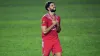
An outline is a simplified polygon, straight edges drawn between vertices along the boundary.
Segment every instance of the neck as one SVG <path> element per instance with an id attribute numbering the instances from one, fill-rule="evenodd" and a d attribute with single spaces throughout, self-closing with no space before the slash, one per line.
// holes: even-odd
<path id="1" fill-rule="evenodd" d="M 56 15 L 55 14 L 55 12 L 53 12 L 49 11 L 48 13 L 52 16 Z"/>

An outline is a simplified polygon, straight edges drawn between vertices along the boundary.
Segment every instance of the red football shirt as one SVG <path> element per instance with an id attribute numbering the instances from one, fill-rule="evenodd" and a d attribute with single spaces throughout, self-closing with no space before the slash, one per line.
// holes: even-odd
<path id="1" fill-rule="evenodd" d="M 57 39 L 58 37 L 57 29 L 56 25 L 46 34 L 45 35 L 42 31 L 42 39 L 49 39 L 47 40 Z M 40 26 L 46 26 L 47 28 L 51 26 L 52 24 L 52 18 L 50 14 L 49 13 L 45 14 L 42 18 L 42 25 Z M 55 16 L 55 17 L 58 21 L 60 25 L 60 17 L 56 15 Z"/>

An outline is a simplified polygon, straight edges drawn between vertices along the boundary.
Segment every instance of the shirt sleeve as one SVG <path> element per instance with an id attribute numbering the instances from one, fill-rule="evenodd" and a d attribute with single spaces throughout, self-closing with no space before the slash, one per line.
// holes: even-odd
<path id="1" fill-rule="evenodd" d="M 44 15 L 44 17 L 42 17 L 42 24 L 41 22 L 42 26 L 47 26 L 47 19 Z"/>

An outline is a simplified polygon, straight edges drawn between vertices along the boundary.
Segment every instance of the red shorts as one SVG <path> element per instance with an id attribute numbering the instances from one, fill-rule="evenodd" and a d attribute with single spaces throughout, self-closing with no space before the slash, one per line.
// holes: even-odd
<path id="1" fill-rule="evenodd" d="M 60 41 L 58 39 L 56 40 L 42 40 L 42 52 L 43 56 L 49 56 L 50 52 L 51 50 L 53 55 L 58 52 L 62 52 L 62 49 L 60 45 Z"/>

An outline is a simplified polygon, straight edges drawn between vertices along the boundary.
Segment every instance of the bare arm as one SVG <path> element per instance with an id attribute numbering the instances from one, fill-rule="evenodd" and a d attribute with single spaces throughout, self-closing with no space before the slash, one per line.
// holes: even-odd
<path id="1" fill-rule="evenodd" d="M 56 22 L 58 21 L 52 20 L 52 25 L 51 26 L 47 28 L 46 26 L 42 26 L 41 29 L 42 27 L 42 32 L 45 34 L 47 34 L 53 27 L 54 26 L 58 23 Z"/>
<path id="2" fill-rule="evenodd" d="M 57 23 L 57 32 L 60 33 L 61 29 L 61 27 L 59 23 Z"/>
<path id="3" fill-rule="evenodd" d="M 61 27 L 60 22 L 61 24 L 60 15 L 57 22 L 57 32 L 60 33 L 61 29 Z"/>

